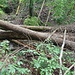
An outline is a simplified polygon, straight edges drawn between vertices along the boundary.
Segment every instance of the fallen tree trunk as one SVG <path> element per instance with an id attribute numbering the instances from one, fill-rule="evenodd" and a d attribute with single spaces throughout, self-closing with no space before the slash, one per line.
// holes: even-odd
<path id="1" fill-rule="evenodd" d="M 32 31 L 32 30 L 25 28 L 9 23 L 5 21 L 0 20 L 0 27 L 6 28 L 11 30 L 14 32 L 12 34 L 10 34 L 10 36 L 8 36 L 5 34 L 5 36 L 9 37 L 12 36 L 13 37 L 15 35 L 16 37 L 20 37 L 22 35 L 23 37 L 28 39 L 29 37 L 33 39 L 37 39 L 37 40 L 44 40 L 47 39 L 50 36 L 50 33 L 42 33 L 42 32 L 36 32 L 36 31 Z M 75 42 L 72 41 L 68 41 L 67 39 L 65 43 L 65 46 L 66 48 L 74 50 L 75 49 Z M 51 37 L 51 40 L 55 43 L 59 44 L 59 45 L 62 45 L 63 39 L 59 38 L 59 37 L 53 36 Z M 0 37 L 1 37 L 1 34 L 0 34 Z M 70 28 L 71 29 L 71 28 Z M 18 34 L 18 35 L 17 34 Z M 17 36 L 16 35 L 17 35 Z"/>
<path id="2" fill-rule="evenodd" d="M 55 32 L 60 32 L 61 31 L 62 32 L 63 30 L 63 33 L 66 27 L 67 32 L 70 32 L 74 33 L 75 31 L 75 25 L 69 25 L 63 26 L 65 25 L 61 26 L 29 26 L 21 25 L 17 25 L 22 27 L 25 28 L 26 28 L 37 31 L 42 31 L 53 32 L 55 30 L 57 31 Z M 57 29 L 58 30 L 56 30 L 56 29 Z"/>
<path id="3" fill-rule="evenodd" d="M 29 29 L 36 31 L 50 31 L 54 30 L 53 27 L 49 27 L 41 26 L 32 26 L 20 25 L 16 25 L 18 26 Z M 0 28 L 4 30 L 9 30 L 6 28 L 0 27 Z"/>
<path id="4" fill-rule="evenodd" d="M 29 29 L 18 26 L 7 22 L 8 21 L 4 21 L 0 20 L 0 27 L 3 27 L 11 30 L 17 33 L 19 33 L 25 36 L 26 38 L 26 36 L 30 36 L 37 39 L 38 40 L 45 40 L 49 35 L 49 33 L 44 33 L 33 31 Z"/>
<path id="5" fill-rule="evenodd" d="M 75 25 L 74 24 L 72 25 L 67 25 L 63 26 L 65 25 L 61 26 L 45 26 L 47 27 L 43 26 L 32 26 L 20 25 L 16 25 L 17 26 L 29 29 L 36 31 L 44 31 L 53 32 L 56 28 L 57 30 L 57 32 L 64 31 L 66 27 L 67 32 L 69 32 L 74 33 L 75 31 Z M 13 24 L 12 24 L 8 22 L 6 23 L 6 21 L 4 21 L 0 20 L 0 24 L 4 24 L 4 25 L 6 24 L 10 25 L 15 25 Z M 2 28 L 1 26 L 1 29 L 7 30 L 8 28 L 3 28 L 5 27 Z M 11 29 L 9 29 L 9 30 L 10 30 Z"/>
<path id="6" fill-rule="evenodd" d="M 5 39 L 9 39 L 7 40 L 12 39 L 27 39 L 30 40 L 28 39 L 33 40 L 37 40 L 37 39 L 30 36 L 26 36 L 26 37 L 22 34 L 11 31 L 8 31 L 0 30 L 0 40 L 3 39 L 1 40 Z M 75 42 L 75 38 L 72 34 L 70 35 L 66 35 L 66 40 L 72 41 Z M 50 37 L 54 37 L 63 39 L 63 34 L 55 33 Z M 51 35 L 53 33 L 48 33 Z M 45 37 L 44 41 L 46 39 Z M 39 38 L 40 42 L 42 39 L 40 40 Z M 13 34 L 13 35 L 12 36 L 12 34 Z"/>
<path id="7" fill-rule="evenodd" d="M 74 50 L 75 52 L 75 42 L 67 40 L 65 42 L 65 48 L 66 48 L 70 50 Z M 53 43 L 55 43 L 59 45 L 60 47 L 62 45 L 63 39 L 59 38 L 52 37 L 51 39 Z"/>
<path id="8" fill-rule="evenodd" d="M 21 40 L 25 39 L 28 40 L 26 39 L 31 40 L 37 40 L 37 39 L 30 36 L 26 36 L 26 37 L 21 34 L 13 32 L 7 31 L 9 32 L 3 31 L 1 31 L 0 34 L 0 39 L 8 39 L 9 40 L 14 39 L 18 39 L 16 40 L 21 39 Z M 75 37 L 71 36 L 73 37 L 69 37 L 67 34 L 66 38 L 67 40 L 66 41 L 65 48 L 73 50 L 75 49 L 75 42 L 74 42 L 70 40 L 75 40 Z M 63 35 L 55 34 L 53 34 L 51 38 L 52 42 L 61 46 L 63 41 Z M 43 39 L 45 40 L 47 38 Z M 42 36 L 44 37 L 46 36 Z M 12 34 L 13 34 L 13 35 L 12 36 Z M 42 40 L 42 39 L 41 38 L 41 40 Z"/>

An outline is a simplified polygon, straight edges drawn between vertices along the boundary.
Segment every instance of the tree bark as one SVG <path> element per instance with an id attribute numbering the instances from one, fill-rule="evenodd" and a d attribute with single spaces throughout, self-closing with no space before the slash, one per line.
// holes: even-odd
<path id="1" fill-rule="evenodd" d="M 51 34 L 49 33 L 45 33 L 44 31 L 44 33 L 36 31 L 35 31 L 25 28 L 12 24 L 5 21 L 0 20 L 0 27 L 6 28 L 11 30 L 14 32 L 7 32 L 6 34 L 6 31 L 4 35 L 3 31 L 1 34 L 0 32 L 0 39 L 2 37 L 8 39 L 8 38 L 13 39 L 17 38 L 16 39 L 18 38 L 19 40 L 20 38 L 25 39 L 30 39 L 43 40 L 47 39 Z M 60 36 L 55 34 L 54 34 L 49 38 L 53 41 L 52 42 L 56 43 L 61 46 L 63 41 L 63 37 L 60 38 Z M 75 48 L 75 42 L 67 40 L 66 39 L 65 46 L 66 48 L 74 50 Z M 71 27 L 68 29 L 72 29 L 73 28 L 74 30 L 74 27 L 71 28 Z M 65 27 L 65 25 L 63 28 L 64 31 Z M 65 28 L 67 29 L 69 27 Z M 74 37 L 73 36 L 73 38 L 74 38 Z"/>
<path id="2" fill-rule="evenodd" d="M 38 40 L 42 40 L 40 39 L 45 40 L 49 35 L 49 33 L 44 33 L 33 31 L 29 29 L 18 26 L 7 22 L 8 21 L 4 21 L 0 20 L 0 27 L 6 28 L 11 30 L 17 33 L 19 33 L 25 36 L 26 38 L 26 36 L 30 36 L 37 39 Z"/>
<path id="3" fill-rule="evenodd" d="M 18 40 L 18 39 L 21 39 L 22 40 L 24 39 L 25 40 L 26 39 L 26 40 L 38 40 L 37 39 L 30 36 L 26 36 L 26 37 L 23 35 L 19 33 L 8 31 L 7 32 L 6 31 L 0 31 L 0 41 L 2 39 L 3 40 L 3 39 L 8 39 L 8 40 L 11 40 L 11 39 L 17 39 Z M 75 49 L 75 42 L 72 42 L 75 41 L 75 37 L 74 36 L 69 37 L 68 35 L 66 37 L 67 40 L 66 40 L 65 48 L 73 50 Z M 63 42 L 63 35 L 60 35 L 60 34 L 53 34 L 52 37 L 50 39 L 52 40 L 52 42 L 60 46 L 62 45 L 62 42 Z M 39 39 L 39 40 L 43 40 L 43 39 Z M 45 37 L 45 36 L 42 36 Z M 72 40 L 74 40 L 72 41 Z M 46 39 L 46 38 L 45 38 Z"/>
<path id="4" fill-rule="evenodd" d="M 32 26 L 20 25 L 15 25 L 17 26 L 25 28 L 36 31 L 47 32 L 52 32 L 56 29 L 58 30 L 55 32 L 62 32 L 63 30 L 63 33 L 66 27 L 67 32 L 74 33 L 75 31 L 75 25 L 73 24 L 74 25 L 69 25 L 63 26 L 65 25 L 61 26 L 45 26 L 47 27 L 43 26 Z M 11 29 L 0 27 L 0 28 L 5 30 L 9 30 Z M 0 24 L 2 22 L 0 19 Z M 11 22 L 10 25 L 12 25 Z M 5 20 L 4 23 L 5 25 Z M 8 25 L 8 22 L 7 23 Z M 13 23 L 13 25 L 14 25 L 14 24 Z"/>
<path id="5" fill-rule="evenodd" d="M 33 40 L 37 40 L 37 39 L 30 36 L 31 35 L 24 37 L 26 36 L 20 33 L 17 33 L 12 31 L 8 31 L 0 30 L 0 39 L 4 39 L 2 38 L 7 39 L 27 39 L 28 38 Z M 67 40 L 75 42 L 75 37 L 72 35 L 66 35 L 66 40 Z M 54 37 L 63 39 L 63 34 L 55 33 L 50 37 Z M 51 35 L 53 33 L 48 33 Z M 46 37 L 44 40 L 47 39 Z M 40 41 L 44 39 L 42 39 L 40 40 L 39 38 Z M 13 34 L 13 35 L 12 36 L 12 34 Z M 45 37 L 45 36 L 44 35 L 44 37 Z"/>

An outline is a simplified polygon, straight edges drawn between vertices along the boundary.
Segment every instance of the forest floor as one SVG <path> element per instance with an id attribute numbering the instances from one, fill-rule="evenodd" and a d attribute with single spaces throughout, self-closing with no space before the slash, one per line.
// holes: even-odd
<path id="1" fill-rule="evenodd" d="M 39 42 L 38 41 L 28 40 L 8 40 L 10 41 L 9 45 L 12 51 L 15 50 L 16 50 L 20 47 L 21 48 L 25 46 L 27 46 L 23 49 L 27 50 L 28 49 L 33 49 L 31 48 L 36 49 L 36 44 L 38 43 L 39 45 Z M 24 64 L 20 66 L 27 68 L 31 70 L 31 74 L 34 75 L 40 75 L 39 69 L 37 72 L 36 70 L 32 65 L 31 67 L 31 63 L 30 63 L 34 57 L 36 60 L 38 57 L 38 55 L 36 55 L 31 52 L 28 52 L 22 56 L 17 57 L 21 59 L 19 60 L 25 60 L 23 59 L 27 60 L 22 62 L 24 62 Z M 27 18 L 27 14 L 21 15 L 20 16 L 20 12 L 18 15 L 15 15 L 11 13 L 7 15 L 3 18 L 3 19 L 11 23 L 15 24 L 22 25 L 25 18 Z M 45 23 L 47 18 L 48 12 L 47 6 L 46 8 L 45 6 L 42 12 L 40 17 L 41 21 Z M 51 15 L 48 21 L 50 23 L 47 23 L 51 25 L 49 26 L 55 26 L 58 24 L 52 20 L 51 19 Z M 58 69 L 57 68 L 54 72 L 54 75 L 59 75 Z M 68 67 L 72 66 L 71 65 L 68 61 L 67 64 L 64 64 Z M 74 56 L 71 56 L 71 58 L 74 58 Z M 23 16 L 24 16 L 24 17 L 23 18 Z M 2 40 L 1 41 L 2 43 Z M 72 69 L 73 71 L 73 68 Z"/>

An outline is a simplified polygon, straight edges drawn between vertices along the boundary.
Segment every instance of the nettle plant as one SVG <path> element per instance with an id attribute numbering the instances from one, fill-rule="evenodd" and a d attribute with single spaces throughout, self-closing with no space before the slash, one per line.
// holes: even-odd
<path id="1" fill-rule="evenodd" d="M 38 71 L 40 75 L 52 75 L 56 73 L 59 74 L 60 66 L 59 62 L 60 48 L 54 45 L 53 44 L 51 41 L 46 43 L 41 43 L 43 42 L 39 43 L 38 43 L 34 46 L 36 46 L 36 49 L 35 50 L 27 49 L 29 50 L 24 50 L 24 49 L 20 51 L 16 54 L 15 55 L 15 51 L 11 51 L 9 44 L 10 42 L 8 40 L 4 40 L 4 41 L 0 43 L 0 75 L 29 75 L 33 72 L 32 71 L 31 69 L 30 70 L 27 68 L 22 67 L 22 65 L 26 64 L 23 62 L 28 61 L 27 59 L 25 60 L 26 59 L 21 57 L 26 57 L 24 56 L 28 53 L 29 55 L 29 53 L 33 56 L 32 61 L 29 62 L 30 66 L 30 68 L 34 67 L 33 68 L 36 70 L 34 71 L 37 75 L 38 73 Z M 62 65 L 63 74 L 68 68 L 66 65 L 68 61 L 71 65 L 72 64 L 75 62 L 74 60 L 74 57 L 72 57 L 72 52 L 66 51 L 63 53 L 63 67 Z M 71 70 L 66 74 L 69 75 L 73 75 L 74 71 L 72 70 Z M 36 59 L 34 55 L 38 56 Z M 23 58 L 21 59 L 21 61 L 19 57 Z"/>
<path id="2" fill-rule="evenodd" d="M 29 68 L 23 68 L 21 65 L 24 63 L 21 61 L 17 59 L 19 59 L 17 55 L 13 55 L 15 51 L 13 53 L 11 50 L 9 46 L 9 41 L 8 40 L 4 40 L 4 41 L 0 43 L 0 75 L 21 75 L 22 74 L 29 75 L 30 70 L 27 69 Z M 7 52 L 6 53 L 6 51 L 7 51 Z"/>
<path id="3" fill-rule="evenodd" d="M 58 75 L 59 73 L 60 67 L 59 60 L 60 48 L 56 46 L 51 43 L 45 44 L 47 43 L 42 43 L 38 45 L 37 46 L 37 50 L 41 51 L 40 52 L 40 53 L 37 59 L 34 59 L 33 57 L 32 66 L 36 69 L 37 73 L 39 70 L 40 74 L 41 75 L 51 75 L 55 74 L 56 70 Z M 65 67 L 64 63 L 62 67 L 63 72 L 64 72 L 68 69 L 66 65 Z M 66 74 L 69 75 L 73 74 L 73 71 L 70 71 Z M 66 60 L 64 56 L 63 58 L 65 61 L 64 62 L 66 63 Z M 68 57 L 68 54 L 66 57 L 70 59 L 72 58 Z M 69 54 L 66 52 L 63 53 L 66 54 L 64 53 Z M 73 57 L 72 61 L 74 59 Z M 69 62 L 72 60 L 68 61 Z M 72 52 L 68 52 L 70 53 Z M 73 61 L 72 63 L 74 63 Z"/>
<path id="4" fill-rule="evenodd" d="M 57 60 L 58 60 L 58 55 L 60 50 L 59 49 L 59 48 L 53 45 L 49 44 L 43 44 L 43 43 L 39 45 L 38 44 L 37 49 L 40 50 L 40 54 L 38 58 L 39 59 L 33 59 L 33 62 L 32 63 L 35 69 L 36 67 L 37 71 L 39 70 L 40 71 L 40 75 L 52 75 L 55 69 L 56 70 L 58 67 L 59 69 L 59 64 Z M 49 57 L 46 56 L 48 55 Z M 52 54 L 53 55 L 51 55 L 51 54 Z M 50 56 L 49 56 L 49 55 L 50 55 Z"/>

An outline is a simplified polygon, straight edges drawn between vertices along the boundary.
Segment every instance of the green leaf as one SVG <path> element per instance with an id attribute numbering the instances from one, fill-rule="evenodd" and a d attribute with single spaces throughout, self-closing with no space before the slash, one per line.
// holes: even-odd
<path id="1" fill-rule="evenodd" d="M 33 63 L 35 68 L 40 68 L 40 65 L 38 60 L 34 59 L 33 58 Z"/>
<path id="2" fill-rule="evenodd" d="M 19 61 L 17 63 L 19 66 L 23 64 L 23 62 Z"/>
<path id="3" fill-rule="evenodd" d="M 15 69 L 13 66 L 14 65 L 8 65 L 8 67 L 9 73 L 14 74 L 16 70 Z"/>

